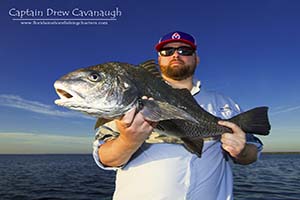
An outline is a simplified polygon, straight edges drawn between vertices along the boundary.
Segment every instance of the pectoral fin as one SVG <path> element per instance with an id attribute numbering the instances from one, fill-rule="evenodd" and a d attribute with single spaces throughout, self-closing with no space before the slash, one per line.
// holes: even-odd
<path id="1" fill-rule="evenodd" d="M 158 101 L 152 100 L 148 100 L 142 99 L 143 108 L 140 111 L 145 118 L 150 121 L 156 122 L 165 120 L 176 119 L 180 119 L 190 121 L 196 123 L 197 123 L 197 120 L 192 116 L 184 110 L 165 102 Z"/>

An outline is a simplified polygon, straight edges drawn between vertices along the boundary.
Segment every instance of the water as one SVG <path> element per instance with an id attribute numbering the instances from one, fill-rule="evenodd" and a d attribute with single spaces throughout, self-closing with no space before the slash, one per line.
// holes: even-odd
<path id="1" fill-rule="evenodd" d="M 103 200 L 110 199 L 114 190 L 114 173 L 102 170 L 96 166 L 91 155 L 10 155 L 4 156 L 3 154 L 0 158 L 0 199 L 23 200 L 63 200 L 61 199 L 68 200 L 83 200 L 98 199 Z"/>
<path id="2" fill-rule="evenodd" d="M 246 166 L 233 165 L 234 179 L 235 183 L 234 188 L 235 199 L 266 200 L 300 200 L 300 154 L 263 154 L 260 161 L 250 165 Z"/>
<path id="3" fill-rule="evenodd" d="M 94 199 L 103 200 L 110 200 L 114 189 L 114 172 L 101 170 L 96 165 L 90 155 L 0 155 L 0 199 L 6 200 L 69 200 L 90 200 Z M 246 166 L 234 165 L 233 167 L 235 183 L 234 188 L 235 200 L 279 200 L 300 199 L 300 154 L 281 154 L 279 155 L 263 155 L 260 161 L 254 164 Z"/>

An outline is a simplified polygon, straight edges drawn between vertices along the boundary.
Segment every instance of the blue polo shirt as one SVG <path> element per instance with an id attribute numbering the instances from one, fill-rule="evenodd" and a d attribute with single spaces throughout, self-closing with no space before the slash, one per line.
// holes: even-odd
<path id="1" fill-rule="evenodd" d="M 93 157 L 98 166 L 104 169 L 110 169 L 117 170 L 116 181 L 116 186 L 113 198 L 115 200 L 196 200 L 202 199 L 209 200 L 228 200 L 233 199 L 233 178 L 231 168 L 229 164 L 229 156 L 223 151 L 220 140 L 205 140 L 201 158 L 187 151 L 181 144 L 155 143 L 154 144 L 144 143 L 129 162 L 124 166 L 119 168 L 109 167 L 105 167 L 99 162 L 98 151 L 99 146 L 104 142 L 100 140 L 95 140 Z M 207 111 L 214 115 L 224 119 L 230 118 L 240 113 L 241 111 L 240 107 L 231 99 L 215 92 L 205 91 L 202 87 L 200 93 L 200 82 L 198 82 L 191 91 L 198 103 Z M 260 152 L 262 149 L 262 143 L 255 137 L 247 133 L 247 143 L 251 143 L 256 145 Z"/>

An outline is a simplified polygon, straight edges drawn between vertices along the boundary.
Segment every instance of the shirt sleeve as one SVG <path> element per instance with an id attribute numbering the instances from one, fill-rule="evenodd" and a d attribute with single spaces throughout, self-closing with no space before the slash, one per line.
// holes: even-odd
<path id="1" fill-rule="evenodd" d="M 263 144 L 261 140 L 253 135 L 248 133 L 246 133 L 246 143 L 248 144 L 252 144 L 256 146 L 258 150 L 257 158 L 259 159 L 262 151 L 263 149 Z"/>
<path id="2" fill-rule="evenodd" d="M 99 147 L 107 141 L 110 140 L 117 138 L 119 135 L 119 133 L 115 131 L 114 132 L 115 124 L 114 122 L 110 122 L 100 127 L 99 128 L 95 135 L 95 139 L 93 143 L 93 157 L 96 164 L 101 168 L 107 170 L 116 170 L 120 168 L 121 167 L 108 167 L 103 165 L 100 160 L 98 152 Z"/>

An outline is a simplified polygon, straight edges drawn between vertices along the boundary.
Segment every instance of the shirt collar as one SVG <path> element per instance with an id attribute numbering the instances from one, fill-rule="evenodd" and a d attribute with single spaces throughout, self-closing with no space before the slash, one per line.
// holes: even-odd
<path id="1" fill-rule="evenodd" d="M 193 80 L 193 86 L 190 92 L 193 96 L 200 92 L 201 84 L 200 80 L 195 80 L 197 79 Z M 173 85 L 170 85 L 166 80 L 165 83 L 166 83 L 171 86 Z"/>
<path id="2" fill-rule="evenodd" d="M 193 83 L 193 87 L 190 92 L 191 92 L 192 95 L 195 95 L 200 92 L 201 84 L 200 80 L 194 80 Z"/>

